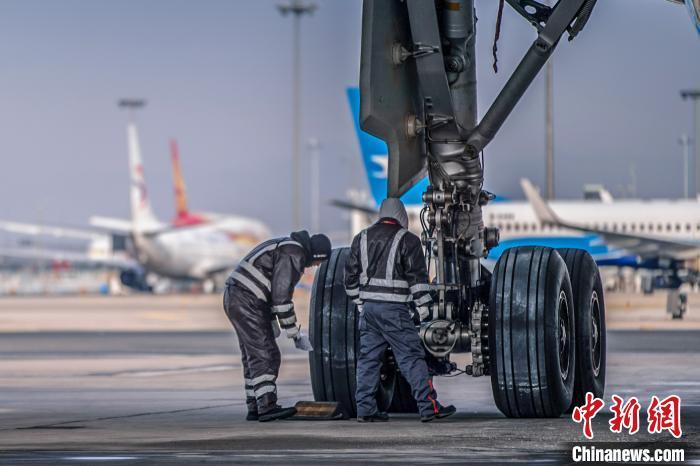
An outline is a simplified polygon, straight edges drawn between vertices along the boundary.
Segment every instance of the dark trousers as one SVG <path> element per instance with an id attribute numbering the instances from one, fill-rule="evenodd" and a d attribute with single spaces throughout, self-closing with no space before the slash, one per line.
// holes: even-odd
<path id="1" fill-rule="evenodd" d="M 269 305 L 260 301 L 250 292 L 234 284 L 227 287 L 224 293 L 224 309 L 236 332 L 240 347 L 242 364 L 244 373 L 246 398 L 249 411 L 255 411 L 263 413 L 275 406 L 277 401 L 276 380 L 279 373 L 281 357 L 271 325 L 272 315 Z"/>
<path id="2" fill-rule="evenodd" d="M 421 415 L 427 415 L 437 411 L 437 396 L 433 389 L 426 362 L 424 349 L 407 304 L 372 302 L 365 302 L 359 323 L 360 335 L 360 352 L 357 362 L 357 383 L 356 396 L 358 416 L 368 416 L 377 412 L 376 395 L 380 379 L 381 359 L 388 346 L 391 348 L 401 373 L 409 383 Z"/>

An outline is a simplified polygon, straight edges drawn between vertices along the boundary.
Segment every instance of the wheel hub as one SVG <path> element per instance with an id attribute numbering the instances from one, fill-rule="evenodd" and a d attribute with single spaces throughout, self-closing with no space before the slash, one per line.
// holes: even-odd
<path id="1" fill-rule="evenodd" d="M 569 369 L 569 359 L 571 340 L 569 336 L 570 332 L 569 311 L 565 291 L 561 291 L 559 298 L 559 339 L 559 359 L 560 373 L 562 378 L 565 379 L 568 377 Z"/>
<path id="2" fill-rule="evenodd" d="M 591 356 L 593 373 L 596 377 L 599 375 L 600 371 L 602 355 L 601 342 L 601 318 L 599 298 L 596 291 L 594 289 L 591 299 Z"/>

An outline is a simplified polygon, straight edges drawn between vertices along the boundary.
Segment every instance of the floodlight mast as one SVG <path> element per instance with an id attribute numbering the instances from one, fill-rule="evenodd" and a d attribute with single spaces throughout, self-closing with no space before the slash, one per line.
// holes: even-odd
<path id="1" fill-rule="evenodd" d="M 481 209 L 494 196 L 483 189 L 482 151 L 489 144 L 553 52 L 564 33 L 568 31 L 571 40 L 583 29 L 597 0 L 562 0 L 552 7 L 533 0 L 505 0 L 537 29 L 538 36 L 481 121 L 477 123 L 476 65 L 475 56 L 476 18 L 473 0 L 406 1 L 364 0 L 361 69 L 361 122 L 363 129 L 385 141 L 389 147 L 389 196 L 399 196 L 424 176 L 426 168 L 431 183 L 423 196 L 425 206 L 422 216 L 424 228 L 423 239 L 428 256 L 435 255 L 437 307 L 432 314 L 437 318 L 451 320 L 460 316 L 463 323 L 478 306 L 483 283 L 481 261 L 498 242 L 498 230 L 484 227 Z"/>
<path id="2" fill-rule="evenodd" d="M 137 98 L 120 98 L 117 103 L 118 107 L 126 110 L 128 114 L 129 120 L 132 124 L 134 121 L 134 115 L 136 111 L 146 106 L 147 101 L 145 99 Z"/>
<path id="3" fill-rule="evenodd" d="M 694 134 L 693 138 L 694 154 L 694 193 L 696 198 L 700 192 L 700 89 L 694 89 L 692 90 L 685 90 L 681 91 L 681 95 L 682 99 L 691 101 L 693 105 L 693 128 Z"/>

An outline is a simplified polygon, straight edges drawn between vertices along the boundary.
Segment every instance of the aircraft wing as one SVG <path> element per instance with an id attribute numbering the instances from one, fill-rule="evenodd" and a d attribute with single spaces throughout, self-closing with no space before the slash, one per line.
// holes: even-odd
<path id="1" fill-rule="evenodd" d="M 76 265 L 99 266 L 120 269 L 136 269 L 140 267 L 136 261 L 127 257 L 123 257 L 117 256 L 101 258 L 94 258 L 87 254 L 77 252 L 46 249 L 12 248 L 0 248 L 0 258 L 15 259 L 26 261 L 61 262 L 67 262 Z"/>
<path id="2" fill-rule="evenodd" d="M 92 216 L 89 220 L 90 225 L 94 227 L 109 231 L 128 235 L 133 232 L 133 223 L 129 220 L 120 219 L 108 217 Z"/>
<path id="3" fill-rule="evenodd" d="M 336 199 L 330 201 L 330 204 L 335 207 L 347 210 L 358 211 L 370 215 L 378 215 L 378 210 L 363 204 L 356 203 L 351 201 L 341 200 Z"/>
<path id="4" fill-rule="evenodd" d="M 521 178 L 521 186 L 538 219 L 542 224 L 596 234 L 607 244 L 611 247 L 624 250 L 632 254 L 645 258 L 655 257 L 679 260 L 686 260 L 695 258 L 700 255 L 700 243 L 626 233 L 614 232 L 586 227 L 560 219 L 542 197 L 529 180 Z"/>
<path id="5" fill-rule="evenodd" d="M 12 233 L 33 236 L 39 235 L 46 236 L 51 236 L 57 238 L 70 238 L 88 240 L 94 240 L 104 237 L 105 235 L 91 231 L 71 228 L 57 227 L 9 221 L 0 220 L 0 230 Z"/>

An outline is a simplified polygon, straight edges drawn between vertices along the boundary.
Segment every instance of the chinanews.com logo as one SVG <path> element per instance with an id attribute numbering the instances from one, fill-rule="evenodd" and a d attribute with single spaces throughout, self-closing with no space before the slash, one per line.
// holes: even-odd
<path id="1" fill-rule="evenodd" d="M 645 427 L 647 433 L 653 435 L 667 433 L 677 440 L 683 436 L 681 418 L 681 398 L 676 395 L 670 395 L 662 399 L 656 396 L 651 397 L 645 410 L 638 398 L 633 396 L 626 400 L 614 393 L 611 398 L 612 402 L 608 411 L 613 415 L 607 424 L 611 433 L 625 433 L 631 435 L 636 434 Z M 572 462 L 611 463 L 621 462 L 628 463 L 685 463 L 686 444 L 675 442 L 646 442 L 626 442 L 614 443 L 608 442 L 572 444 L 571 449 L 571 458 Z M 589 392 L 586 395 L 584 404 L 573 409 L 571 417 L 575 423 L 581 424 L 583 436 L 589 441 L 595 438 L 592 420 L 605 408 L 605 401 Z M 646 426 L 641 425 L 645 419 Z"/>

